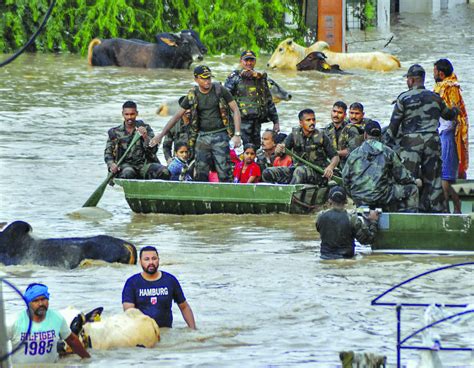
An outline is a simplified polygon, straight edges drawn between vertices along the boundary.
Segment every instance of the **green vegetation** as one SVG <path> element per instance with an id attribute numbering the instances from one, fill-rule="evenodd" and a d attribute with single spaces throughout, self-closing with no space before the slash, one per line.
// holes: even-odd
<path id="1" fill-rule="evenodd" d="M 57 0 L 54 10 L 45 28 L 29 51 L 65 51 L 86 53 L 89 42 L 94 38 L 136 38 L 153 42 L 156 34 L 162 32 L 173 32 L 191 28 L 197 31 L 210 54 L 223 53 L 236 53 L 245 48 L 251 48 L 257 51 L 263 49 L 271 51 L 282 38 L 292 36 L 301 41 L 305 29 L 301 19 L 298 0 L 111 0 Z M 52 0 L 5 0 L 0 2 L 0 52 L 13 52 L 22 46 L 34 33 L 41 22 Z M 296 30 L 285 28 L 283 20 L 285 12 L 291 12 L 300 25 Z"/>

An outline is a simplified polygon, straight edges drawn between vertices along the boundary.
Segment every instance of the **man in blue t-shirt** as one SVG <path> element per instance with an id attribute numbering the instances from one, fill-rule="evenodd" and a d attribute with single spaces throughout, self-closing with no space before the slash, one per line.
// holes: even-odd
<path id="1" fill-rule="evenodd" d="M 178 305 L 185 321 L 190 328 L 196 329 L 193 312 L 184 295 L 181 287 L 177 279 L 172 275 L 166 272 L 158 270 L 159 264 L 159 257 L 157 249 L 151 246 L 146 246 L 140 250 L 140 262 L 143 272 L 134 275 L 126 281 L 122 294 L 122 301 L 124 311 L 130 308 L 136 308 L 152 318 L 156 321 L 159 327 L 172 327 L 173 316 L 172 315 L 172 301 L 175 301 Z"/>

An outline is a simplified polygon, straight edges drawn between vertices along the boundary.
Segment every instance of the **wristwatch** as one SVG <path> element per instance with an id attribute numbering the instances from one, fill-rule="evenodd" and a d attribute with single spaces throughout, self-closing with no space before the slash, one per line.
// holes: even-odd
<path id="1" fill-rule="evenodd" d="M 239 136 L 240 137 L 241 136 L 241 132 L 235 132 L 234 134 L 235 136 Z"/>

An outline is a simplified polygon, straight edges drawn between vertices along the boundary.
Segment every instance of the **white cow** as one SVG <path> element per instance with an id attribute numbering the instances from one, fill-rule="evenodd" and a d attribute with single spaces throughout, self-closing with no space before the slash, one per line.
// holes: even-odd
<path id="1" fill-rule="evenodd" d="M 132 308 L 122 313 L 103 318 L 99 321 L 88 321 L 95 317 L 88 314 L 90 318 L 86 322 L 86 318 L 81 312 L 73 308 L 69 307 L 60 311 L 68 323 L 72 322 L 76 316 L 81 315 L 84 322 L 83 327 L 86 336 L 90 337 L 90 346 L 94 349 L 105 350 L 115 348 L 140 346 L 150 348 L 154 347 L 156 343 L 160 341 L 160 330 L 155 320 L 144 314 L 138 309 Z"/>
<path id="2" fill-rule="evenodd" d="M 395 56 L 381 52 L 371 52 L 343 53 L 333 52 L 329 50 L 329 45 L 323 41 L 319 41 L 307 48 L 297 44 L 292 38 L 288 38 L 280 43 L 267 64 L 268 67 L 273 68 L 287 69 L 296 70 L 296 65 L 306 57 L 310 53 L 316 51 L 323 52 L 327 57 L 326 61 L 331 65 L 337 64 L 342 69 L 366 69 L 380 71 L 388 71 L 400 68 L 400 62 Z"/>

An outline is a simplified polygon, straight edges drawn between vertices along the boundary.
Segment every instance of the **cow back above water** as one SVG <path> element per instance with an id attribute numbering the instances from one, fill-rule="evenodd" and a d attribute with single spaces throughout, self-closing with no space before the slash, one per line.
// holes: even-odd
<path id="1" fill-rule="evenodd" d="M 30 225 L 23 221 L 15 221 L 6 227 L 0 234 L 0 262 L 6 265 L 25 264 L 36 264 L 45 266 L 56 267 L 74 268 L 80 265 L 80 263 L 86 259 L 101 260 L 108 262 L 115 262 L 127 264 L 135 264 L 137 260 L 137 252 L 134 245 L 121 239 L 106 235 L 102 235 L 90 237 L 36 239 L 31 234 L 32 229 Z"/>
<path id="2" fill-rule="evenodd" d="M 72 331 L 83 339 L 87 337 L 88 341 L 85 345 L 93 349 L 106 350 L 115 348 L 132 347 L 138 346 L 142 347 L 151 348 L 155 346 L 160 340 L 160 331 L 159 327 L 154 319 L 144 314 L 138 309 L 132 308 L 120 313 L 105 317 L 100 317 L 98 321 L 95 320 L 95 316 L 100 315 L 103 308 L 97 308 L 85 315 L 74 308 L 69 307 L 60 311 L 70 325 Z"/>
<path id="3" fill-rule="evenodd" d="M 90 65 L 97 66 L 114 66 L 148 68 L 161 68 L 188 69 L 193 61 L 199 61 L 203 59 L 203 54 L 207 53 L 207 48 L 203 45 L 195 31 L 191 30 L 184 30 L 178 33 L 161 33 L 156 36 L 157 43 L 152 43 L 139 40 L 129 40 L 117 38 L 100 40 L 101 39 L 95 39 L 90 42 L 88 49 L 88 61 Z"/>

